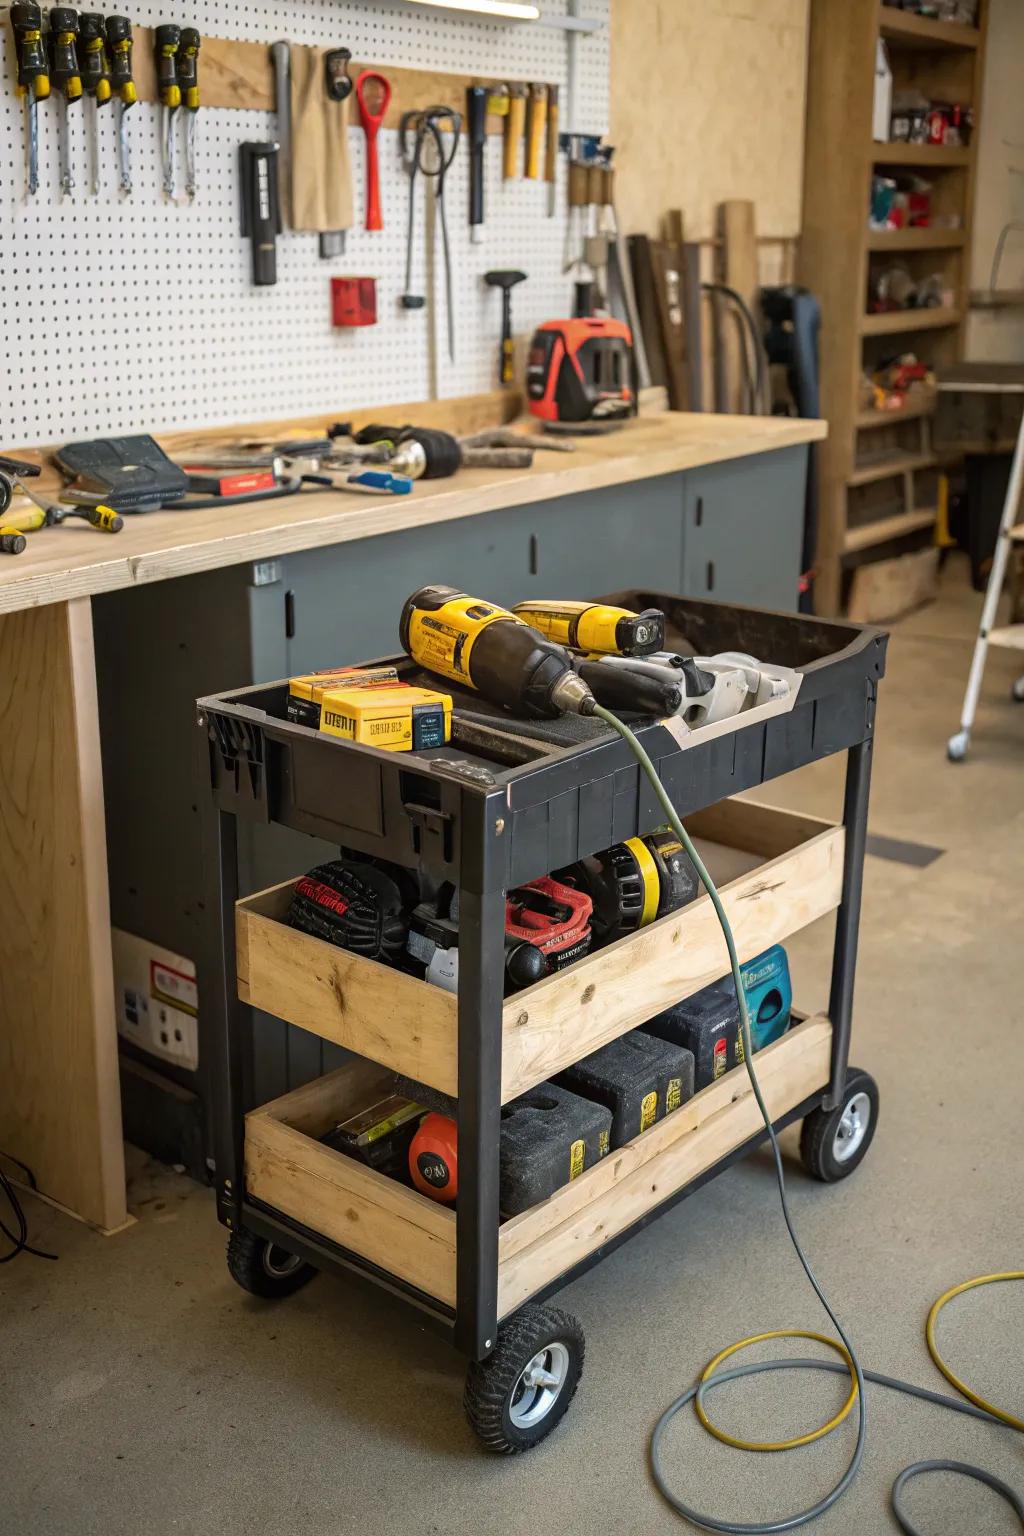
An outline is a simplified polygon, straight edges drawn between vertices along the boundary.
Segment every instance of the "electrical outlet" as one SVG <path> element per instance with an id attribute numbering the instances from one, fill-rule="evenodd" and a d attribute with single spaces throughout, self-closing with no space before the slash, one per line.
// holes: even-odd
<path id="1" fill-rule="evenodd" d="M 194 1071 L 198 1065 L 198 1000 L 195 965 L 192 961 L 117 928 L 112 928 L 112 946 L 119 1034 L 143 1050 L 161 1059 Z"/>

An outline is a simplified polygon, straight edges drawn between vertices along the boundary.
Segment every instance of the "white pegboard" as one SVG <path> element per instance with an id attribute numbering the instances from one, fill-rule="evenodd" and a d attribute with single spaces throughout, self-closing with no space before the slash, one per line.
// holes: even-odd
<path id="1" fill-rule="evenodd" d="M 10 49 L 5 45 L 0 66 L 0 316 L 4 364 L 0 380 L 0 447 L 142 430 L 164 431 L 425 398 L 428 391 L 427 317 L 401 309 L 408 188 L 394 131 L 382 131 L 379 142 L 385 229 L 377 234 L 363 231 L 363 133 L 350 130 L 357 217 L 343 258 L 320 261 L 316 236 L 285 232 L 278 241 L 278 283 L 266 289 L 251 286 L 250 246 L 239 233 L 237 149 L 241 141 L 274 138 L 274 116 L 253 111 L 201 108 L 198 125 L 198 193 L 194 204 L 168 205 L 161 196 L 157 107 L 141 103 L 128 114 L 135 191 L 128 200 L 118 194 L 114 106 L 101 112 L 102 193 L 88 196 L 84 106 L 72 107 L 72 155 L 77 190 L 61 202 L 58 180 L 58 109 L 55 99 L 40 107 L 40 189 L 34 201 L 24 198 L 24 112 L 14 93 Z M 397 6 L 309 0 L 296 4 L 139 0 L 129 11 L 137 24 L 192 23 L 205 35 L 343 46 L 375 64 L 558 83 L 565 91 L 566 34 L 543 26 L 507 26 Z M 487 142 L 484 241 L 468 241 L 468 147 L 462 142 L 446 184 L 456 312 L 456 362 L 447 362 L 442 273 L 438 263 L 440 394 L 451 397 L 484 391 L 495 384 L 501 296 L 481 281 L 490 267 L 521 267 L 529 277 L 512 295 L 516 333 L 569 309 L 571 280 L 562 273 L 565 226 L 564 161 L 555 218 L 548 218 L 546 183 L 501 179 L 501 140 Z M 610 0 L 585 0 L 582 11 L 606 25 L 578 41 L 580 126 L 596 132 L 607 129 Z M 377 277 L 378 324 L 357 331 L 331 329 L 329 276 L 347 273 Z M 422 187 L 418 195 L 417 274 L 423 274 Z M 543 0 L 544 14 L 565 14 L 566 0 Z M 179 188 L 183 179 L 182 139 L 178 138 Z"/>

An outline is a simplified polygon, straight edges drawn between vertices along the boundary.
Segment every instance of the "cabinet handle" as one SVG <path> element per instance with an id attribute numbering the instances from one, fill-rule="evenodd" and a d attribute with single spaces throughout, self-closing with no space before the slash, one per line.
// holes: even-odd
<path id="1" fill-rule="evenodd" d="M 709 592 L 714 589 L 714 577 L 715 573 L 714 562 L 710 560 L 707 562 L 706 577 L 706 585 Z"/>
<path id="2" fill-rule="evenodd" d="M 538 541 L 536 535 L 531 535 L 529 541 L 529 574 L 533 576 L 538 575 Z"/>
<path id="3" fill-rule="evenodd" d="M 695 515 L 695 526 L 701 527 L 703 522 L 703 517 L 704 505 L 702 496 L 698 496 L 696 500 Z"/>
<path id="4" fill-rule="evenodd" d="M 288 589 L 285 593 L 285 634 L 287 640 L 295 637 L 295 593 Z"/>

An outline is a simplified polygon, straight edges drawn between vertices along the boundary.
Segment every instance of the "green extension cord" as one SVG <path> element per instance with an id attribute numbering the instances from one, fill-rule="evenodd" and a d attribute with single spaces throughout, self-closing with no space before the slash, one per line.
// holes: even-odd
<path id="1" fill-rule="evenodd" d="M 783 1216 L 794 1250 L 812 1288 L 838 1334 L 842 1344 L 817 1334 L 776 1332 L 747 1339 L 718 1355 L 696 1384 L 670 1404 L 659 1419 L 651 1436 L 650 1455 L 652 1475 L 661 1494 L 680 1515 L 703 1529 L 733 1536 L 772 1536 L 807 1525 L 834 1505 L 854 1480 L 865 1452 L 867 1424 L 864 1384 L 867 1380 L 986 1421 L 1021 1429 L 1019 1420 L 979 1398 L 953 1376 L 934 1348 L 934 1321 L 945 1302 L 962 1289 L 996 1280 L 1024 1279 L 1022 1272 L 984 1277 L 947 1292 L 935 1305 L 929 1319 L 928 1342 L 939 1369 L 972 1401 L 962 1401 L 862 1368 L 853 1345 L 812 1270 L 795 1231 L 788 1205 L 781 1151 L 754 1067 L 750 1022 L 734 937 L 719 893 L 642 744 L 626 724 L 599 704 L 593 712 L 624 739 L 645 773 L 668 820 L 693 863 L 714 908 L 725 939 L 739 1006 L 745 1069 L 771 1145 Z M 661 1463 L 661 1439 L 670 1421 L 685 1406 L 694 1401 L 702 1424 L 720 1439 L 741 1448 L 758 1449 L 726 1435 L 711 1424 L 703 1404 L 706 1391 L 729 1381 L 765 1372 L 792 1369 L 826 1371 L 849 1374 L 853 1385 L 847 1404 L 832 1421 L 814 1434 L 768 1447 L 783 1450 L 821 1437 L 842 1422 L 856 1401 L 859 1419 L 855 1446 L 847 1469 L 828 1494 L 804 1511 L 771 1522 L 743 1523 L 715 1518 L 690 1507 L 669 1487 Z M 901 1499 L 906 1482 L 929 1471 L 953 1471 L 981 1482 L 1001 1495 L 1017 1514 L 1024 1529 L 1024 1499 L 989 1471 L 964 1463 L 942 1460 L 917 1462 L 900 1473 L 890 1494 L 893 1511 L 906 1536 L 923 1536 L 906 1515 Z M 717 1370 L 719 1362 L 747 1344 L 778 1336 L 819 1338 L 843 1356 L 844 1363 L 812 1359 L 780 1359 Z"/>

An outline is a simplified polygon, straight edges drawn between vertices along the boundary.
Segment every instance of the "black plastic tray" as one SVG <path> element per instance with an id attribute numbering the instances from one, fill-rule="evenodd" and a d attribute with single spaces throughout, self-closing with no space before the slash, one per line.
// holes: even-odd
<path id="1" fill-rule="evenodd" d="M 507 883 L 521 883 L 660 825 L 664 815 L 626 745 L 610 731 L 567 745 L 523 745 L 522 736 L 508 736 L 508 753 L 530 758 L 514 764 L 459 745 L 424 753 L 396 754 L 331 738 L 286 720 L 287 680 L 199 699 L 197 707 L 208 730 L 213 794 L 219 809 L 249 820 L 276 823 L 409 866 L 424 864 L 445 878 L 459 878 L 461 809 L 465 798 L 501 794 L 505 803 Z M 803 678 L 795 706 L 787 713 L 747 724 L 702 743 L 696 738 L 684 751 L 661 723 L 646 722 L 636 727 L 681 815 L 853 746 L 873 733 L 877 684 L 883 675 L 888 635 L 877 628 L 634 590 L 607 596 L 629 608 L 659 607 L 667 614 L 669 646 L 696 655 L 735 649 L 799 671 Z M 456 703 L 484 715 L 478 697 L 452 688 Z M 416 669 L 404 658 L 392 658 L 407 675 Z M 493 724 L 500 732 L 501 712 L 494 712 Z"/>

